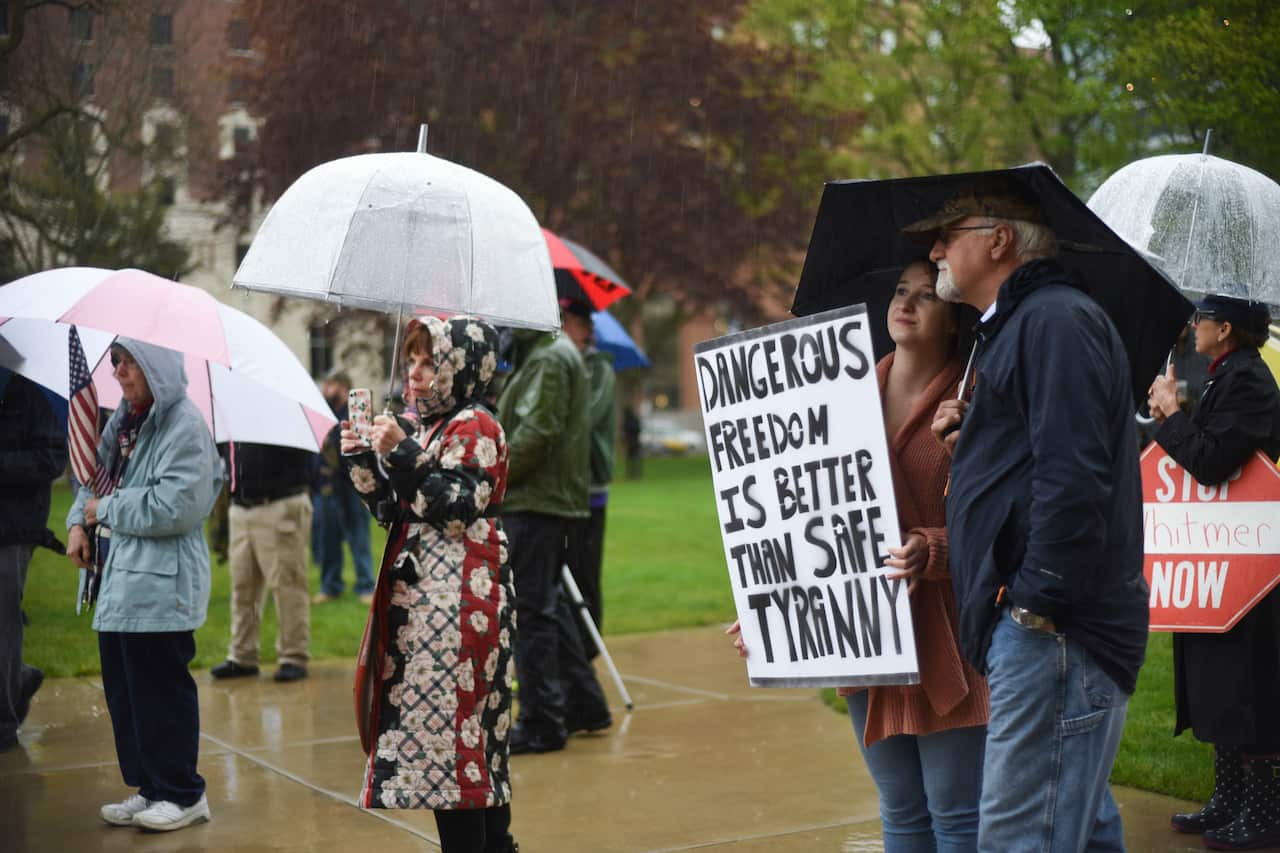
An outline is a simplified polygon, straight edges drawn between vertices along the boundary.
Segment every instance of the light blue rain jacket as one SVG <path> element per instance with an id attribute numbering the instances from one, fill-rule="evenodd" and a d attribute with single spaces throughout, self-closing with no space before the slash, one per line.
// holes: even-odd
<path id="1" fill-rule="evenodd" d="M 180 353 L 122 337 L 117 340 L 141 366 L 155 402 L 143 423 L 123 480 L 115 492 L 99 501 L 98 516 L 112 531 L 92 628 L 109 632 L 161 632 L 194 630 L 205 622 L 210 592 L 210 559 L 202 526 L 223 486 L 221 468 L 210 433 L 197 406 L 185 395 L 187 380 Z M 99 461 L 118 455 L 117 432 L 129 406 L 123 401 L 106 426 L 98 446 Z M 84 524 L 84 504 L 93 494 L 82 487 L 67 517 L 67 528 Z"/>

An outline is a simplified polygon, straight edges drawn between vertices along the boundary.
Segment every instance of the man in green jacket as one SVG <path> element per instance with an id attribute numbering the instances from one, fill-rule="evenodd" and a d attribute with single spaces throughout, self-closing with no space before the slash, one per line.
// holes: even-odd
<path id="1" fill-rule="evenodd" d="M 589 518 L 574 522 L 570 534 L 570 555 L 569 566 L 595 625 L 602 630 L 602 601 L 601 578 L 605 523 L 609 486 L 613 476 L 616 425 L 614 360 L 612 355 L 597 348 L 594 342 L 594 310 L 590 303 L 579 300 L 561 298 L 564 333 L 576 346 L 583 358 L 588 374 L 587 404 L 590 426 L 589 476 Z M 598 652 L 585 626 L 581 625 L 582 642 L 589 658 L 594 658 Z M 571 700 L 568 712 L 570 723 L 577 717 Z"/>
<path id="2" fill-rule="evenodd" d="M 589 437 L 586 369 L 575 345 L 565 337 L 520 330 L 515 332 L 514 371 L 498 402 L 498 413 L 509 447 L 508 484 L 502 512 L 517 595 L 516 665 L 519 684 L 520 716 L 511 733 L 511 754 L 563 750 L 568 734 L 566 704 L 570 695 L 584 715 L 581 728 L 602 729 L 610 724 L 607 702 L 586 656 L 560 582 L 569 524 L 588 517 Z"/>

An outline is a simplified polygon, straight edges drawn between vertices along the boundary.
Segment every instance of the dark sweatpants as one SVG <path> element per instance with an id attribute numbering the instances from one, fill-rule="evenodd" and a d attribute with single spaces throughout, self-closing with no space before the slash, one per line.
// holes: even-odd
<path id="1" fill-rule="evenodd" d="M 0 545 L 0 743 L 15 737 L 20 722 L 19 707 L 23 701 L 24 671 L 31 669 L 23 664 L 22 596 L 32 552 L 31 545 Z"/>
<path id="2" fill-rule="evenodd" d="M 198 688 L 187 667 L 195 654 L 194 633 L 186 632 L 132 633 L 99 632 L 99 643 L 103 682 L 115 739 L 119 766 L 125 783 L 147 799 L 169 801 L 186 808 L 196 803 L 204 793 L 206 783 L 197 771 L 199 732 Z"/>
<path id="3" fill-rule="evenodd" d="M 591 508 L 591 518 L 572 521 L 569 526 L 568 564 L 592 620 L 598 631 L 603 632 L 602 612 L 603 608 L 601 582 L 606 507 Z M 598 653 L 594 640 L 580 618 L 580 614 L 575 606 L 575 619 L 578 623 L 582 645 L 588 659 L 594 659 Z"/>
<path id="4" fill-rule="evenodd" d="M 561 569 L 564 564 L 568 521 L 557 516 L 528 512 L 504 513 L 503 522 L 509 543 L 509 556 L 516 592 L 517 625 L 515 654 L 519 687 L 519 722 L 527 736 L 552 743 L 561 742 L 567 737 L 566 716 L 573 713 L 591 721 L 607 714 L 607 700 L 584 653 L 577 624 L 562 588 Z"/>

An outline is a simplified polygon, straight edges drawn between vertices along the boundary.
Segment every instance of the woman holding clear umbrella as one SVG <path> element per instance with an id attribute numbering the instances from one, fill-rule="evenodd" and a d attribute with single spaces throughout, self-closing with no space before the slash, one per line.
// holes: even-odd
<path id="1" fill-rule="evenodd" d="M 1197 739 L 1215 745 L 1215 787 L 1211 799 L 1197 812 L 1173 815 L 1171 824 L 1179 832 L 1204 833 L 1206 846 L 1213 849 L 1244 850 L 1280 844 L 1280 588 L 1256 604 L 1230 631 L 1220 634 L 1174 634 L 1175 695 L 1177 710 L 1176 734 L 1190 727 Z M 1280 456 L 1280 390 L 1257 350 L 1267 339 L 1269 313 L 1265 303 L 1211 293 L 1198 304 L 1194 332 L 1197 351 L 1212 360 L 1199 408 L 1189 417 L 1178 406 L 1175 377 L 1168 375 L 1158 378 L 1149 389 L 1149 409 L 1161 424 L 1154 440 L 1201 484 L 1212 485 L 1225 481 L 1259 449 L 1274 461 Z"/>
<path id="2" fill-rule="evenodd" d="M 359 803 L 366 808 L 432 808 L 445 853 L 507 853 L 516 849 L 510 833 L 509 740 L 513 666 L 514 596 L 505 534 L 498 516 L 506 487 L 508 453 L 504 431 L 483 401 L 497 368 L 498 334 L 491 325 L 467 316 L 444 321 L 431 317 L 410 321 L 401 352 L 406 369 L 405 398 L 413 419 L 378 415 L 366 440 L 345 423 L 340 443 L 355 489 L 389 533 L 366 636 L 374 672 L 367 732 L 368 763 Z"/>

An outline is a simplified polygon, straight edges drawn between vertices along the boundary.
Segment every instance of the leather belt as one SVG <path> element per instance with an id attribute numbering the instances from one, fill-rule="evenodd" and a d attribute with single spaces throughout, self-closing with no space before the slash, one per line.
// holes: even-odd
<path id="1" fill-rule="evenodd" d="M 1056 633 L 1056 628 L 1052 619 L 1034 613 L 1018 606 L 1011 606 L 1010 614 L 1013 620 L 1020 625 L 1029 629 L 1050 633 Z"/>

